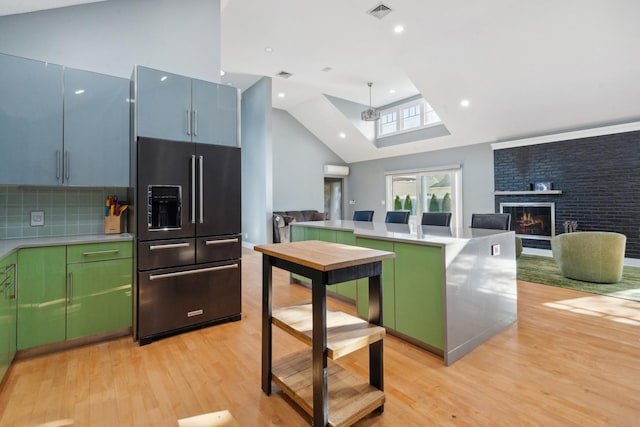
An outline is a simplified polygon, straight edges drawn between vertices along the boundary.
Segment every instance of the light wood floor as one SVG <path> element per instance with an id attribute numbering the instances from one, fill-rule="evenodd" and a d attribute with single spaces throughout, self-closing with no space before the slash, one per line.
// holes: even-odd
<path id="1" fill-rule="evenodd" d="M 384 413 L 371 415 L 360 422 L 359 426 L 640 426 L 640 303 L 523 282 L 519 282 L 519 321 L 451 366 L 445 367 L 440 358 L 391 336 L 385 339 L 385 388 L 387 399 Z M 203 413 L 228 409 L 242 426 L 309 426 L 309 419 L 279 392 L 267 397 L 260 389 L 260 328 L 261 258 L 256 252 L 245 250 L 243 257 L 243 317 L 241 321 L 212 327 L 169 338 L 141 347 L 125 338 L 15 362 L 0 389 L 0 426 L 176 426 L 178 419 Z M 274 271 L 274 302 L 276 306 L 311 297 L 307 289 L 297 285 L 288 285 L 286 272 Z M 364 378 L 368 378 L 368 359 L 366 350 L 361 350 L 338 361 Z M 274 359 L 305 346 L 274 328 Z M 332 300 L 329 306 L 353 312 L 352 306 Z"/>

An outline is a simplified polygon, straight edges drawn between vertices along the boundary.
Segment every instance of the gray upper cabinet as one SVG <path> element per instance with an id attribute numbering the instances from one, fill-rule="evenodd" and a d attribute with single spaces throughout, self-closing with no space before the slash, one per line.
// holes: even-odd
<path id="1" fill-rule="evenodd" d="M 195 123 L 192 141 L 197 142 L 231 146 L 238 146 L 238 90 L 234 87 L 193 79 L 191 88 L 192 92 L 192 105 Z"/>
<path id="2" fill-rule="evenodd" d="M 47 185 L 55 185 L 62 182 L 63 135 L 63 123 L 62 119 L 63 99 L 62 88 L 63 66 L 6 55 L 0 54 L 0 70 L 2 77 L 0 81 L 0 147 L 3 163 L 0 169 L 0 184 Z"/>
<path id="3" fill-rule="evenodd" d="M 136 82 L 136 131 L 137 135 L 149 137 L 190 141 L 191 137 L 191 80 L 185 77 L 140 66 L 137 66 L 134 78 Z"/>
<path id="4" fill-rule="evenodd" d="M 129 80 L 122 78 L 81 70 L 65 68 L 64 73 L 64 148 L 65 152 L 64 181 L 67 185 L 102 186 L 108 185 L 120 187 L 129 185 Z"/>
<path id="5" fill-rule="evenodd" d="M 117 187 L 129 185 L 129 80 L 13 56 L 0 54 L 0 71 L 3 77 L 0 81 L 0 147 L 3 159 L 7 159 L 0 170 L 0 184 L 36 185 L 111 186 Z"/>
<path id="6" fill-rule="evenodd" d="M 238 89 L 232 87 L 177 75 L 140 66 L 137 66 L 134 76 L 136 91 L 136 134 L 139 136 L 231 146 L 238 146 Z"/>

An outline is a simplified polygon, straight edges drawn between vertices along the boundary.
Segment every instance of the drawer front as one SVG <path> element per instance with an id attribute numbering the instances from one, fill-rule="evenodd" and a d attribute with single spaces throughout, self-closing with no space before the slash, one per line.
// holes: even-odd
<path id="1" fill-rule="evenodd" d="M 127 258 L 132 258 L 132 247 L 133 243 L 130 241 L 125 241 L 121 242 L 99 243 L 73 245 L 67 245 L 67 263 L 89 262 Z"/>
<path id="2" fill-rule="evenodd" d="M 175 331 L 205 323 L 234 316 L 241 313 L 241 268 L 240 261 L 229 263 L 212 263 L 189 267 L 157 270 L 138 273 L 139 296 L 138 301 L 138 337 L 142 339 L 155 335 Z"/>
<path id="3" fill-rule="evenodd" d="M 173 239 L 138 243 L 137 266 L 138 270 L 149 270 L 163 268 L 175 267 L 194 264 L 195 260 L 195 243 L 194 239 Z"/>
<path id="4" fill-rule="evenodd" d="M 203 238 L 201 237 L 197 239 L 197 246 L 196 251 L 197 259 L 197 263 L 213 262 L 238 259 L 241 257 L 241 240 L 240 235 L 229 235 L 225 236 L 219 236 Z"/>

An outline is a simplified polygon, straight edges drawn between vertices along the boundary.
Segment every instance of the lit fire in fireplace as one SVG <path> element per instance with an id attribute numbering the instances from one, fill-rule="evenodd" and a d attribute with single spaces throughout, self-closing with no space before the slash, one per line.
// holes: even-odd
<path id="1" fill-rule="evenodd" d="M 523 226 L 532 226 L 537 224 L 544 225 L 544 219 L 540 217 L 535 217 L 529 212 L 524 212 L 518 219 L 518 224 L 522 225 Z"/>
<path id="2" fill-rule="evenodd" d="M 524 238 L 549 240 L 555 233 L 555 215 L 554 213 L 555 207 L 554 203 L 500 203 L 500 209 L 502 213 L 511 213 L 511 228 L 518 235 Z"/>

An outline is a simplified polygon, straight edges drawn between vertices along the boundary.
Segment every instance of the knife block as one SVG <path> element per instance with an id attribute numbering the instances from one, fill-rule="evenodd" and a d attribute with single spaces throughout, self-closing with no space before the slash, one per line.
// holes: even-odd
<path id="1" fill-rule="evenodd" d="M 124 218 L 121 216 L 105 216 L 104 219 L 104 234 L 118 234 L 124 232 Z"/>

